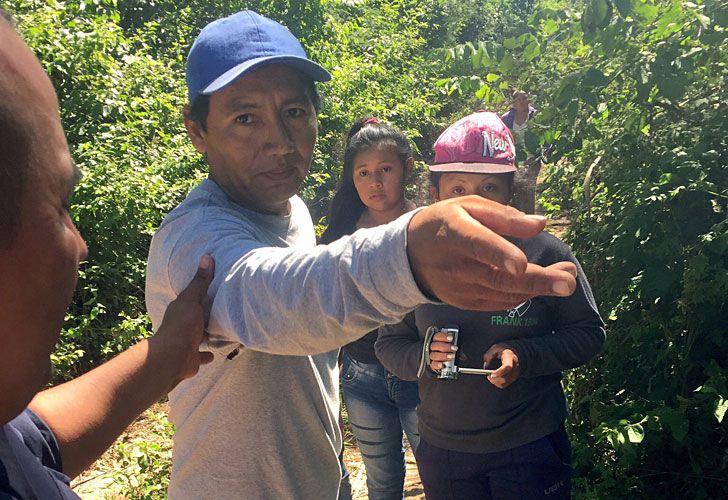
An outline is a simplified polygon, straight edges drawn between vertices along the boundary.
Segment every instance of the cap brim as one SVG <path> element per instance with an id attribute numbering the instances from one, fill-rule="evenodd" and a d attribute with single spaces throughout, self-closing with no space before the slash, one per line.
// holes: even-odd
<path id="1" fill-rule="evenodd" d="M 452 163 L 431 164 L 428 169 L 433 172 L 454 172 L 477 173 L 507 173 L 516 171 L 516 167 L 513 165 L 508 165 L 497 163 L 485 163 L 463 162 L 456 162 Z"/>
<path id="2" fill-rule="evenodd" d="M 249 60 L 234 67 L 221 75 L 201 91 L 200 94 L 207 95 L 211 94 L 220 90 L 248 72 L 261 66 L 269 64 L 283 64 L 291 67 L 301 72 L 315 81 L 326 82 L 331 79 L 330 73 L 323 67 L 305 58 L 293 56 L 271 56 Z"/>

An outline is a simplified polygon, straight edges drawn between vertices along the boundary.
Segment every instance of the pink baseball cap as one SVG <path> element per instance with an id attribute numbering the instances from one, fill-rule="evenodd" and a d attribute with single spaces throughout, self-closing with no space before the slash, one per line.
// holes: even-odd
<path id="1" fill-rule="evenodd" d="M 434 163 L 428 168 L 434 172 L 499 173 L 512 172 L 516 171 L 514 142 L 510 131 L 497 114 L 492 112 L 483 111 L 474 113 L 459 120 L 450 126 L 439 136 L 434 145 L 435 156 Z"/>

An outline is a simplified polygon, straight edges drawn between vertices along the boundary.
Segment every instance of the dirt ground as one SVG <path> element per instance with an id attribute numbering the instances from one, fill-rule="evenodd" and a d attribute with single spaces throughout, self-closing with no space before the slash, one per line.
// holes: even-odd
<path id="1" fill-rule="evenodd" d="M 165 402 L 154 406 L 143 414 L 119 437 L 114 445 L 88 470 L 72 482 L 73 489 L 84 500 L 104 500 L 124 498 L 120 485 L 114 482 L 114 472 L 123 472 L 124 464 L 118 462 L 118 455 L 115 451 L 116 443 L 153 442 L 165 448 L 171 444 L 162 431 L 164 418 L 169 408 Z M 366 473 L 359 451 L 349 433 L 345 433 L 347 438 L 344 454 L 344 461 L 349 472 L 352 489 L 353 500 L 364 500 L 368 499 L 366 487 Z M 409 499 L 425 499 L 412 450 L 407 445 L 406 459 L 405 497 Z"/>
<path id="2" fill-rule="evenodd" d="M 347 444 L 344 451 L 344 461 L 349 472 L 353 500 L 368 500 L 366 484 L 366 472 L 358 448 L 354 445 Z M 411 448 L 407 445 L 406 452 L 406 471 L 404 493 L 405 498 L 410 499 L 423 499 L 425 498 L 414 457 Z"/>

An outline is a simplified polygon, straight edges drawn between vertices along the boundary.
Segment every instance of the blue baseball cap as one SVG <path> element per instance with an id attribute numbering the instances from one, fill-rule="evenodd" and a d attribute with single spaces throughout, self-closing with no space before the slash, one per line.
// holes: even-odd
<path id="1" fill-rule="evenodd" d="M 186 79 L 190 102 L 200 95 L 208 95 L 220 90 L 247 72 L 264 64 L 275 63 L 285 64 L 301 72 L 316 81 L 326 82 L 332 78 L 329 72 L 321 66 L 308 59 L 304 49 L 294 35 L 284 26 L 253 11 L 246 10 L 209 23 L 200 33 L 192 46 L 187 58 Z"/>

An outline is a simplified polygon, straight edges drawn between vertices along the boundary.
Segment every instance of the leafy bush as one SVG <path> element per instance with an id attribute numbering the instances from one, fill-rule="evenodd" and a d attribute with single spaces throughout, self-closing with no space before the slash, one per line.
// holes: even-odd
<path id="1" fill-rule="evenodd" d="M 119 488 L 123 493 L 125 498 L 136 500 L 148 500 L 166 497 L 171 469 L 173 426 L 167 420 L 165 413 L 147 411 L 145 415 L 151 419 L 143 440 L 116 443 L 114 450 L 115 466 L 113 471 L 114 489 Z"/>

